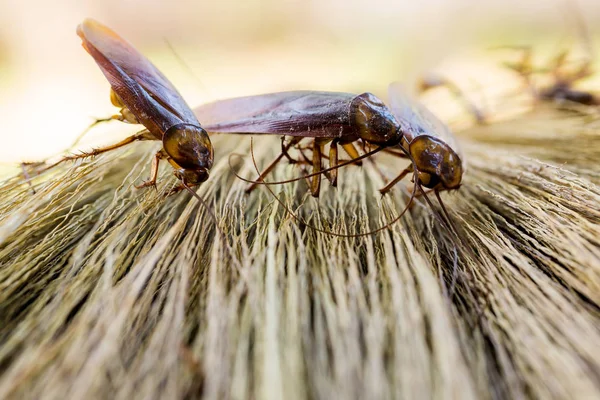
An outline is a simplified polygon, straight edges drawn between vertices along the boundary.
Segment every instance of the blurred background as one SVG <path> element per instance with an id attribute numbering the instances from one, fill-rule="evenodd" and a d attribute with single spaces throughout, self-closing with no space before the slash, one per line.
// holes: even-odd
<path id="1" fill-rule="evenodd" d="M 0 163 L 11 163 L 42 159 L 65 150 L 96 117 L 107 117 L 116 111 L 109 102 L 109 85 L 92 59 L 81 47 L 74 28 L 86 17 L 92 17 L 111 27 L 150 59 L 169 77 L 191 106 L 220 98 L 283 90 L 306 89 L 360 92 L 370 91 L 384 98 L 389 82 L 403 81 L 410 85 L 422 72 L 443 71 L 455 79 L 482 85 L 489 79 L 500 81 L 508 78 L 490 73 L 489 67 L 502 57 L 514 58 L 514 53 L 491 51 L 490 47 L 506 45 L 535 45 L 541 63 L 561 48 L 578 48 L 583 52 L 580 17 L 595 40 L 590 41 L 596 46 L 600 17 L 600 0 L 440 0 L 404 1 L 367 0 L 258 0 L 232 1 L 86 0 L 0 0 L 0 128 L 3 140 L 0 150 Z M 104 143 L 139 128 L 116 123 L 94 129 L 86 143 Z"/>

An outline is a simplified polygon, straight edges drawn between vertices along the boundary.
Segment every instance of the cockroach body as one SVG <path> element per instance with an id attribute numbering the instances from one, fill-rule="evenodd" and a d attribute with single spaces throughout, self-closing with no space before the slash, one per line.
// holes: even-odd
<path id="1" fill-rule="evenodd" d="M 390 89 L 390 108 L 370 92 L 357 95 L 348 93 L 303 91 L 282 92 L 222 100 L 204 105 L 195 109 L 196 116 L 203 121 L 205 129 L 210 133 L 259 134 L 274 134 L 292 137 L 291 142 L 265 171 L 270 171 L 284 156 L 290 145 L 297 145 L 303 138 L 313 138 L 313 166 L 311 193 L 318 197 L 320 184 L 319 173 L 333 171 L 338 167 L 338 144 L 355 160 L 359 158 L 359 153 L 354 144 L 358 141 L 386 150 L 395 155 L 411 159 L 412 164 L 380 191 L 384 194 L 408 174 L 416 170 L 419 185 L 438 191 L 456 189 L 460 186 L 463 172 L 463 167 L 457 144 L 448 128 L 424 107 L 408 97 L 398 84 L 391 84 Z M 321 163 L 322 146 L 330 141 L 330 168 L 323 170 Z M 257 183 L 263 179 L 265 174 L 261 174 Z"/>
<path id="2" fill-rule="evenodd" d="M 151 179 L 136 187 L 155 186 L 160 159 L 165 159 L 173 166 L 175 176 L 182 182 L 175 191 L 191 186 L 197 185 L 206 180 L 213 163 L 213 149 L 207 132 L 203 129 L 192 111 L 175 88 L 157 68 L 131 45 L 107 27 L 91 19 L 86 19 L 77 28 L 77 34 L 82 38 L 82 46 L 94 59 L 111 85 L 110 99 L 113 105 L 120 108 L 120 113 L 110 118 L 133 124 L 142 124 L 146 129 L 115 144 L 79 154 L 64 157 L 45 170 L 65 161 L 94 156 L 126 145 L 139 140 L 162 140 L 163 148 L 155 154 L 152 165 Z"/>

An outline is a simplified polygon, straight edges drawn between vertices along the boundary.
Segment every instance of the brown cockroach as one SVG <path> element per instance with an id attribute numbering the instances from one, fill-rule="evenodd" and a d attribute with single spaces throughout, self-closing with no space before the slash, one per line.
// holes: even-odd
<path id="1" fill-rule="evenodd" d="M 155 186 L 158 173 L 159 162 L 163 159 L 167 160 L 174 169 L 174 174 L 182 182 L 174 191 L 186 189 L 193 193 L 190 187 L 198 185 L 206 180 L 213 163 L 213 149 L 208 134 L 201 126 L 193 112 L 172 84 L 151 62 L 131 45 L 109 28 L 92 19 L 86 19 L 77 28 L 77 34 L 82 38 L 82 46 L 93 58 L 111 85 L 110 98 L 113 105 L 120 108 L 120 113 L 110 118 L 98 122 L 114 119 L 133 124 L 142 124 L 145 129 L 115 144 L 95 149 L 89 152 L 66 156 L 42 170 L 44 171 L 66 161 L 95 156 L 141 140 L 162 140 L 162 149 L 155 154 L 152 164 L 151 178 L 136 188 Z"/>
<path id="2" fill-rule="evenodd" d="M 418 184 L 436 191 L 457 189 L 460 185 L 463 173 L 463 166 L 456 141 L 448 128 L 424 107 L 407 96 L 399 84 L 391 84 L 390 89 L 390 108 L 370 92 L 357 95 L 347 93 L 306 91 L 282 92 L 222 100 L 196 107 L 195 114 L 203 121 L 205 129 L 212 134 L 222 133 L 259 135 L 264 134 L 273 134 L 291 137 L 291 141 L 284 145 L 280 154 L 264 171 L 269 171 L 287 155 L 287 150 L 307 138 L 312 139 L 313 167 L 311 193 L 318 197 L 320 184 L 319 176 L 324 172 L 334 171 L 338 166 L 338 146 L 342 146 L 352 158 L 348 163 L 357 162 L 360 153 L 354 144 L 361 142 L 399 157 L 410 158 L 415 161 L 380 191 L 385 194 L 400 180 L 415 169 L 418 176 Z M 329 159 L 331 168 L 322 170 L 322 150 L 325 143 L 330 143 Z M 263 176 L 254 183 L 261 183 Z M 329 179 L 335 184 L 335 176 Z"/>
<path id="3" fill-rule="evenodd" d="M 426 197 L 423 187 L 431 189 L 441 203 L 439 192 L 445 190 L 454 190 L 460 187 L 464 169 L 457 142 L 448 128 L 423 106 L 407 96 L 400 84 L 391 84 L 389 90 L 390 108 L 371 93 L 355 94 L 333 92 L 297 91 L 266 94 L 222 100 L 200 106 L 195 109 L 196 116 L 203 121 L 204 127 L 210 134 L 274 134 L 292 138 L 287 144 L 282 144 L 282 151 L 255 181 L 243 179 L 253 184 L 275 185 L 311 177 L 310 190 L 314 197 L 319 195 L 321 173 L 332 172 L 328 177 L 335 186 L 337 169 L 382 151 L 398 157 L 409 159 L 411 164 L 379 191 L 384 194 L 407 175 L 413 173 L 414 187 L 409 205 L 418 190 Z M 306 139 L 311 139 L 313 173 L 298 178 L 279 182 L 265 182 L 264 178 L 284 157 L 289 157 L 287 151 Z M 322 169 L 322 158 L 323 146 L 329 142 L 329 168 Z M 339 163 L 338 154 L 339 145 L 353 158 L 343 163 Z M 360 156 L 355 144 L 360 143 L 377 148 Z M 367 235 L 382 229 L 354 236 Z"/>
<path id="4" fill-rule="evenodd" d="M 237 176 L 253 185 L 263 184 L 287 213 L 310 229 L 327 234 L 347 238 L 371 235 L 386 229 L 401 219 L 417 195 L 421 195 L 433 212 L 433 216 L 446 228 L 462 251 L 472 256 L 472 252 L 455 226 L 439 194 L 440 191 L 453 190 L 460 188 L 465 167 L 457 141 L 449 129 L 425 107 L 408 96 L 400 84 L 392 84 L 389 88 L 389 108 L 373 94 L 365 93 L 360 95 L 332 92 L 300 91 L 274 93 L 222 100 L 197 107 L 195 112 L 209 134 L 227 133 L 256 135 L 274 134 L 292 138 L 286 145 L 282 140 L 282 151 L 261 174 L 253 156 L 254 165 L 260 177 L 254 181 Z M 321 173 L 334 172 L 327 177 L 335 186 L 337 169 L 369 157 L 381 151 L 410 161 L 409 165 L 384 187 L 379 191 L 384 195 L 408 174 L 412 173 L 414 184 L 410 198 L 405 207 L 395 218 L 384 225 L 367 232 L 348 234 L 335 232 L 312 225 L 298 217 L 268 186 L 311 178 L 310 191 L 318 197 Z M 265 182 L 264 178 L 284 158 L 290 158 L 287 150 L 307 139 L 311 139 L 313 173 L 281 182 Z M 454 256 L 449 293 L 452 298 L 458 270 L 458 253 L 455 245 L 453 252 Z M 322 150 L 325 143 L 329 143 L 329 168 L 322 169 Z M 436 210 L 423 187 L 428 188 L 433 192 L 441 208 L 441 216 Z M 342 147 L 353 159 L 341 163 L 338 162 L 338 146 Z M 355 145 L 361 142 L 376 148 L 359 156 Z"/>

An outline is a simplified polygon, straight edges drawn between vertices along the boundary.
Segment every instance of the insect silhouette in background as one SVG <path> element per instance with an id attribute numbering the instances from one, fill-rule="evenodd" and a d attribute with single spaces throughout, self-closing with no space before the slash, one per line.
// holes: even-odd
<path id="1" fill-rule="evenodd" d="M 155 186 L 158 173 L 159 162 L 164 159 L 173 167 L 175 176 L 180 180 L 180 184 L 173 192 L 186 189 L 195 194 L 189 187 L 198 185 L 206 180 L 213 163 L 213 148 L 207 133 L 201 126 L 193 112 L 175 88 L 157 68 L 131 45 L 107 27 L 92 19 L 86 19 L 77 28 L 77 34 L 82 38 L 82 46 L 94 59 L 111 85 L 110 98 L 113 105 L 120 108 L 120 113 L 106 120 L 114 119 L 133 124 L 142 124 L 145 129 L 115 144 L 95 149 L 89 152 L 66 156 L 43 170 L 46 170 L 66 161 L 95 156 L 141 140 L 162 140 L 162 149 L 155 154 L 152 164 L 151 178 L 137 187 Z"/>
<path id="2" fill-rule="evenodd" d="M 337 169 L 382 151 L 411 162 L 379 192 L 388 193 L 398 182 L 412 172 L 415 177 L 410 204 L 418 191 L 426 197 L 423 187 L 430 189 L 441 203 L 439 191 L 459 189 L 464 169 L 457 143 L 448 128 L 424 107 L 409 97 L 398 83 L 389 87 L 390 108 L 373 94 L 365 93 L 358 95 L 347 93 L 307 91 L 296 91 L 266 94 L 222 100 L 200 106 L 195 109 L 196 116 L 203 121 L 204 127 L 211 134 L 244 134 L 253 135 L 268 134 L 281 135 L 291 139 L 286 143 L 282 141 L 282 151 L 255 181 L 244 179 L 254 185 L 259 184 L 271 185 L 291 182 L 306 178 L 311 178 L 310 189 L 313 196 L 319 196 L 320 177 L 324 172 L 334 186 L 337 179 Z M 298 178 L 277 182 L 264 182 L 266 175 L 285 158 L 291 158 L 287 151 L 294 146 L 299 147 L 305 140 L 311 140 L 309 146 L 312 150 L 312 173 Z M 329 144 L 329 168 L 323 170 L 322 161 L 324 144 Z M 340 145 L 353 159 L 339 164 L 338 155 Z M 356 145 L 376 148 L 360 156 Z M 371 234 L 383 228 L 360 235 Z"/>
<path id="3" fill-rule="evenodd" d="M 569 24 L 576 34 L 577 41 L 583 50 L 583 57 L 574 64 L 571 59 L 574 52 L 570 50 L 565 50 L 558 52 L 547 68 L 535 68 L 533 62 L 533 50 L 531 46 L 501 46 L 505 48 L 516 50 L 520 52 L 520 59 L 514 63 L 503 63 L 506 67 L 515 71 L 522 77 L 526 86 L 537 100 L 588 106 L 600 106 L 600 97 L 593 93 L 575 88 L 577 83 L 593 75 L 592 63 L 595 57 L 592 39 L 584 15 L 576 2 L 572 1 L 563 2 L 564 14 L 568 19 Z M 536 87 L 534 75 L 549 74 L 552 79 L 550 85 L 543 87 Z"/>
<path id="4" fill-rule="evenodd" d="M 591 59 L 582 60 L 575 67 L 568 65 L 569 51 L 560 52 L 552 61 L 549 68 L 535 68 L 533 64 L 533 51 L 531 47 L 527 46 L 522 47 L 511 47 L 521 52 L 520 59 L 514 63 L 503 63 L 506 67 L 518 73 L 522 78 L 526 86 L 535 98 L 545 101 L 552 101 L 560 103 L 568 102 L 588 106 L 595 106 L 600 105 L 600 98 L 594 94 L 588 91 L 576 89 L 575 85 L 580 81 L 590 77 L 594 74 Z M 535 86 L 534 76 L 541 74 L 550 74 L 552 81 L 550 85 L 539 88 Z"/>

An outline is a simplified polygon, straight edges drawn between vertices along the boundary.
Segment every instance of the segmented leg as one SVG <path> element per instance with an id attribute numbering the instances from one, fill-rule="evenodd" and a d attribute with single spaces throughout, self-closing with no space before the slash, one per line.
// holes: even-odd
<path id="1" fill-rule="evenodd" d="M 401 158 L 407 159 L 408 157 L 405 153 L 392 148 L 386 148 L 381 151 L 388 153 L 388 154 L 396 157 Z M 367 160 L 369 161 L 383 181 L 387 181 L 388 179 L 387 177 L 379 167 L 376 161 L 372 158 L 368 158 Z"/>
<path id="2" fill-rule="evenodd" d="M 520 50 L 522 54 L 521 58 L 518 62 L 514 63 L 507 62 L 503 63 L 504 66 L 515 71 L 517 73 L 521 75 L 524 81 L 524 85 L 534 98 L 538 98 L 537 90 L 535 86 L 532 81 L 532 76 L 534 72 L 532 59 L 533 49 L 529 46 L 525 46 L 521 47 L 512 47 L 513 49 Z"/>
<path id="3" fill-rule="evenodd" d="M 185 185 L 182 183 L 176 186 L 165 194 L 165 197 L 168 197 L 178 193 L 186 189 L 186 185 Z M 197 184 L 187 184 L 187 187 L 192 188 L 193 188 L 200 185 L 199 183 Z"/>
<path id="4" fill-rule="evenodd" d="M 282 143 L 282 151 L 260 175 L 255 181 L 262 182 L 264 179 L 275 167 L 286 155 L 288 150 L 294 145 L 298 143 L 301 140 L 293 139 L 290 142 L 284 145 Z M 246 193 L 250 193 L 251 191 L 255 189 L 258 184 L 257 183 L 253 183 L 247 187 L 245 191 Z"/>
<path id="5" fill-rule="evenodd" d="M 331 168 L 337 166 L 339 161 L 338 156 L 338 139 L 331 141 L 329 152 L 329 167 Z M 332 186 L 336 187 L 337 183 L 338 169 L 334 169 L 329 171 L 326 175 L 330 182 Z"/>
<path id="6" fill-rule="evenodd" d="M 127 145 L 136 141 L 143 140 L 157 140 L 150 135 L 148 131 L 142 131 L 123 140 L 117 143 L 108 146 L 95 149 L 89 152 L 83 152 L 79 154 L 68 156 L 62 158 L 56 162 L 46 167 L 37 173 L 40 173 L 50 169 L 66 161 L 72 161 L 83 158 L 93 157 L 103 153 L 108 152 Z"/>
<path id="7" fill-rule="evenodd" d="M 156 187 L 156 182 L 158 175 L 159 168 L 159 164 L 161 159 L 165 158 L 165 154 L 164 154 L 162 149 L 156 153 L 152 161 L 151 172 L 151 176 L 149 180 L 144 182 L 139 185 L 135 185 L 136 188 L 139 189 L 147 187 Z"/>
<path id="8" fill-rule="evenodd" d="M 390 190 L 409 173 L 413 172 L 413 165 L 411 164 L 404 170 L 403 170 L 400 174 L 384 187 L 384 188 L 380 189 L 381 194 L 384 195 Z"/>
<path id="9" fill-rule="evenodd" d="M 285 142 L 285 136 L 282 136 L 281 148 L 282 154 L 289 160 L 287 161 L 291 164 L 295 164 L 299 161 L 293 158 L 289 155 L 288 150 L 292 145 L 296 145 L 303 139 L 301 138 L 292 138 L 291 142 L 286 147 Z"/>
<path id="10" fill-rule="evenodd" d="M 346 153 L 350 156 L 351 159 L 357 158 L 359 157 L 359 153 L 355 146 L 351 143 L 346 143 L 348 144 L 343 144 L 342 147 Z M 360 166 L 362 165 L 362 160 L 359 160 L 354 163 L 355 165 Z"/>
<path id="11" fill-rule="evenodd" d="M 319 173 L 322 169 L 322 162 L 321 158 L 322 152 L 322 145 L 315 139 L 313 147 L 313 173 Z M 311 183 L 310 187 L 311 193 L 313 197 L 318 197 L 320 192 L 321 174 L 317 174 L 311 178 Z"/>

